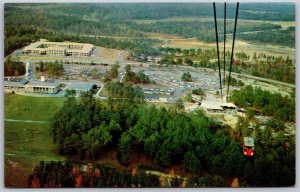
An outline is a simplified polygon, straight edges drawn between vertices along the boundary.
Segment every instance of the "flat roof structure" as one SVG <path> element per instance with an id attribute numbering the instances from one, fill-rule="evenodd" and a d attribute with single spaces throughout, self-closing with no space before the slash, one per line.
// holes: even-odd
<path id="1" fill-rule="evenodd" d="M 33 81 L 28 82 L 26 86 L 42 87 L 55 87 L 59 86 L 59 82 L 54 80 L 42 81 L 37 80 L 33 80 Z"/>
<path id="2" fill-rule="evenodd" d="M 29 82 L 25 85 L 25 92 L 29 93 L 46 94 L 56 94 L 59 90 L 59 85 L 60 83 L 58 81 L 54 80 L 41 81 L 39 80 L 33 80 Z"/>
<path id="3" fill-rule="evenodd" d="M 37 80 L 33 80 L 29 81 L 25 79 L 19 80 L 19 81 L 15 79 L 16 80 L 11 80 L 9 81 L 5 80 L 4 83 L 4 90 L 7 91 L 12 91 L 29 93 L 48 94 L 56 94 L 59 90 L 59 82 L 55 80 L 41 81 Z"/>
<path id="4" fill-rule="evenodd" d="M 4 86 L 9 86 L 22 87 L 23 86 L 24 87 L 27 82 L 28 84 L 28 80 L 25 79 L 18 81 L 17 80 L 15 81 L 16 80 L 4 81 Z"/>
<path id="5" fill-rule="evenodd" d="M 69 84 L 66 88 L 66 89 L 80 91 L 87 91 L 92 89 L 94 85 L 96 85 L 95 83 L 91 83 L 79 82 L 73 82 Z"/>
<path id="6" fill-rule="evenodd" d="M 90 56 L 95 47 L 94 46 L 93 44 L 78 43 L 72 42 L 51 42 L 44 40 L 40 40 L 40 41 L 32 43 L 29 45 L 23 48 L 23 53 L 31 54 L 50 55 L 56 55 L 75 56 Z"/>
<path id="7" fill-rule="evenodd" d="M 219 105 L 221 104 L 217 102 L 207 101 L 202 101 L 201 103 L 201 107 L 208 110 L 223 110 L 223 108 Z"/>

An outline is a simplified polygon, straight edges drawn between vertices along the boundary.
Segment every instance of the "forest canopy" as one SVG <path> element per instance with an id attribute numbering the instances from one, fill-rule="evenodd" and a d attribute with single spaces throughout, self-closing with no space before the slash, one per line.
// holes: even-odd
<path id="1" fill-rule="evenodd" d="M 68 97 L 64 105 L 54 117 L 52 123 L 53 138 L 60 154 L 76 156 L 82 159 L 89 159 L 96 160 L 101 151 L 107 149 L 117 149 L 119 162 L 123 165 L 130 165 L 131 155 L 136 152 L 149 155 L 156 165 L 163 168 L 182 163 L 183 167 L 189 172 L 189 183 L 193 186 L 202 186 L 203 178 L 198 176 L 199 171 L 203 170 L 220 176 L 220 180 L 231 177 L 244 177 L 243 186 L 292 186 L 295 181 L 295 152 L 293 140 L 290 140 L 279 131 L 277 137 L 271 136 L 270 127 L 263 130 L 257 129 L 256 146 L 256 161 L 252 162 L 246 159 L 242 153 L 240 140 L 233 137 L 239 133 L 232 133 L 229 128 L 208 117 L 200 110 L 189 114 L 173 109 L 159 108 L 133 102 L 125 100 L 112 102 L 110 106 L 96 100 L 88 93 L 82 94 L 79 101 L 73 97 Z M 213 186 L 218 186 L 216 179 Z M 286 142 L 290 143 L 287 149 Z"/>

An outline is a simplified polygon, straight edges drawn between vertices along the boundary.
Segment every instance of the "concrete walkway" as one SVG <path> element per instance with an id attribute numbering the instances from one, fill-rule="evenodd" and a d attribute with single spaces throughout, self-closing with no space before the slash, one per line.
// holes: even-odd
<path id="1" fill-rule="evenodd" d="M 31 123 L 48 123 L 48 121 L 41 121 L 27 120 L 23 120 L 9 119 L 4 119 L 4 121 L 14 122 L 18 122 Z"/>

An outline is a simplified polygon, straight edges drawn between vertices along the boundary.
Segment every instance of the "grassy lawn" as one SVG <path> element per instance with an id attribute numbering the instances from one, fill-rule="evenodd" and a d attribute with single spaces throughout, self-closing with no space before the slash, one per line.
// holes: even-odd
<path id="1" fill-rule="evenodd" d="M 16 160 L 23 161 L 20 163 L 30 164 L 34 161 L 47 160 L 53 160 L 58 158 L 54 151 L 55 151 L 55 147 L 52 142 L 51 129 L 48 122 L 43 123 L 29 122 L 18 122 L 4 121 L 5 135 L 5 157 Z M 63 104 L 64 98 L 37 97 L 33 97 L 10 94 L 5 94 L 5 118 L 8 119 L 27 120 L 48 121 Z"/>
<path id="2" fill-rule="evenodd" d="M 33 164 L 39 163 L 39 161 L 63 160 L 65 158 L 58 156 L 55 152 L 55 146 L 52 142 L 51 130 L 48 124 L 31 123 L 15 122 L 9 122 L 5 121 L 5 160 L 9 159 L 20 163 L 26 166 L 30 166 Z"/>
<path id="3" fill-rule="evenodd" d="M 65 98 L 43 97 L 37 97 L 25 96 L 13 94 L 5 94 L 4 101 L 5 105 L 4 109 L 5 119 L 30 120 L 43 121 L 48 121 L 59 109 L 63 104 Z"/>
<path id="4" fill-rule="evenodd" d="M 32 173 L 35 166 L 39 164 L 40 161 L 50 161 L 65 160 L 65 157 L 57 155 L 55 152 L 55 146 L 52 142 L 51 130 L 48 124 L 44 123 L 37 123 L 10 122 L 5 121 L 4 125 L 5 129 L 4 138 L 5 136 L 5 142 L 4 157 L 5 161 L 4 168 L 5 187 L 28 187 L 28 176 Z"/>
<path id="5" fill-rule="evenodd" d="M 4 150 L 5 164 L 5 187 L 27 187 L 27 183 L 28 175 L 32 173 L 34 166 L 38 165 L 40 161 L 63 160 L 66 158 L 55 153 L 55 144 L 52 143 L 51 129 L 48 122 L 42 123 L 36 123 L 4 121 L 4 130 L 5 146 Z M 5 100 L 5 107 L 4 111 L 6 119 L 30 120 L 41 121 L 48 121 L 63 104 L 64 98 L 38 97 L 33 97 L 10 94 L 5 94 L 4 98 Z"/>

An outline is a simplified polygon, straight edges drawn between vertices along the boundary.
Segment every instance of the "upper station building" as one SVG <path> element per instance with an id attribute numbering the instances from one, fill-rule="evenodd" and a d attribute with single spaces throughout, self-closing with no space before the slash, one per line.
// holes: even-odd
<path id="1" fill-rule="evenodd" d="M 72 42 L 50 42 L 44 39 L 42 39 L 39 41 L 31 44 L 23 48 L 22 52 L 27 54 L 44 55 L 65 56 L 90 56 L 92 52 L 95 48 L 93 44 L 76 43 Z"/>

